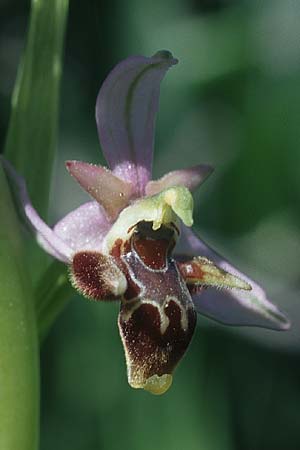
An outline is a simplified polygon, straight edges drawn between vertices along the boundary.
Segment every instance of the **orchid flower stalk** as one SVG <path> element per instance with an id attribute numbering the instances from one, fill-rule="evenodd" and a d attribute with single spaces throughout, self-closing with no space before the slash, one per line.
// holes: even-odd
<path id="1" fill-rule="evenodd" d="M 120 309 L 118 323 L 125 354 L 129 384 L 134 388 L 143 388 L 155 394 L 162 394 L 171 386 L 173 371 L 184 354 L 192 338 L 199 313 L 228 325 L 249 325 L 281 330 L 289 329 L 289 320 L 268 299 L 264 290 L 255 282 L 240 272 L 206 245 L 191 229 L 193 222 L 193 198 L 191 192 L 200 186 L 213 170 L 210 166 L 202 165 L 171 171 L 158 180 L 151 180 L 155 121 L 159 103 L 160 84 L 167 71 L 178 62 L 168 51 L 160 51 L 151 57 L 133 56 L 119 63 L 108 76 L 101 87 L 96 104 L 96 119 L 100 143 L 109 168 L 78 161 L 66 161 L 67 171 L 93 199 L 66 215 L 52 229 L 42 220 L 30 202 L 24 180 L 17 174 L 9 163 L 5 162 L 6 170 L 18 193 L 22 211 L 34 232 L 39 243 L 45 251 L 68 266 L 71 284 L 85 297 L 97 301 L 120 301 Z"/>

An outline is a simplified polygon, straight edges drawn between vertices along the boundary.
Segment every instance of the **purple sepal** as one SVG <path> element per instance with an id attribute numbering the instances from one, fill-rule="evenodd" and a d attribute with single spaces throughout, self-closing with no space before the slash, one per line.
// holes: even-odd
<path id="1" fill-rule="evenodd" d="M 71 248 L 73 252 L 87 250 L 101 251 L 103 238 L 109 230 L 111 225 L 105 213 L 99 204 L 95 200 L 82 205 L 68 214 L 54 226 L 54 232 Z"/>
<path id="2" fill-rule="evenodd" d="M 40 244 L 44 249 L 46 251 L 53 256 L 63 262 L 68 262 L 70 258 L 72 251 L 53 231 L 40 217 L 32 205 L 29 198 L 25 181 L 15 170 L 9 162 L 3 158 L 2 159 L 3 166 L 12 185 L 13 192 L 16 200 L 21 205 L 21 209 L 26 221 L 33 229 Z"/>
<path id="3" fill-rule="evenodd" d="M 119 63 L 110 73 L 102 85 L 96 103 L 96 118 L 100 143 L 106 159 L 114 173 L 121 178 L 132 183 L 138 196 L 144 195 L 146 185 L 150 178 L 152 162 L 155 120 L 159 102 L 160 83 L 168 69 L 177 62 L 169 52 L 161 51 L 151 57 L 137 56 L 130 57 Z"/>
<path id="4" fill-rule="evenodd" d="M 218 266 L 228 272 L 239 277 L 249 283 L 252 287 L 252 291 L 247 291 L 236 289 L 220 290 L 210 288 L 192 296 L 197 312 L 228 325 L 251 326 L 256 326 L 278 330 L 287 330 L 290 326 L 290 322 L 282 312 L 273 304 L 268 299 L 264 290 L 255 282 L 235 268 L 219 255 L 211 249 L 202 241 L 188 228 L 183 226 L 180 240 L 176 252 L 181 255 L 194 256 L 202 256 L 206 257 L 212 261 Z"/>
<path id="5" fill-rule="evenodd" d="M 107 232 L 110 227 L 110 223 L 107 218 L 103 210 L 97 202 L 88 202 L 70 213 L 55 225 L 54 229 L 51 229 L 40 217 L 31 204 L 24 179 L 18 175 L 10 163 L 6 160 L 1 158 L 5 170 L 12 185 L 14 196 L 20 206 L 20 210 L 26 221 L 33 230 L 40 245 L 45 251 L 57 259 L 65 263 L 70 263 L 75 251 L 93 249 L 100 249 L 103 237 Z"/>

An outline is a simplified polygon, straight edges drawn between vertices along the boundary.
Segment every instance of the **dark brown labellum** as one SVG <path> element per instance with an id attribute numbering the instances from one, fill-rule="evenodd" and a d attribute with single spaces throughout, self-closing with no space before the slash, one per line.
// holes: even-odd
<path id="1" fill-rule="evenodd" d="M 121 258 L 128 285 L 133 284 L 136 288 L 128 287 L 122 302 L 119 317 L 119 328 L 125 351 L 128 373 L 128 380 L 132 387 L 146 389 L 156 394 L 160 394 L 166 391 L 170 385 L 172 379 L 171 374 L 184 353 L 191 340 L 196 322 L 196 315 L 189 292 L 174 260 L 170 255 L 174 244 L 174 230 L 163 226 L 158 231 L 153 231 L 150 224 L 141 223 L 136 229 L 126 246 L 122 246 Z M 135 293 L 135 297 L 130 297 L 128 293 L 129 289 Z"/>

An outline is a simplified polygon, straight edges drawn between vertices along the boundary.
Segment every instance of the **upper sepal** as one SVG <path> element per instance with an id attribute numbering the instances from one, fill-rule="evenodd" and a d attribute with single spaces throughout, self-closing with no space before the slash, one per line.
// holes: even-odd
<path id="1" fill-rule="evenodd" d="M 110 73 L 100 89 L 96 104 L 96 118 L 101 146 L 104 154 L 111 168 L 116 175 L 125 180 L 133 183 L 137 195 L 144 195 L 146 183 L 150 180 L 153 149 L 155 120 L 159 102 L 160 82 L 169 68 L 178 62 L 169 52 L 161 51 L 151 57 L 135 56 L 130 57 L 119 63 Z"/>

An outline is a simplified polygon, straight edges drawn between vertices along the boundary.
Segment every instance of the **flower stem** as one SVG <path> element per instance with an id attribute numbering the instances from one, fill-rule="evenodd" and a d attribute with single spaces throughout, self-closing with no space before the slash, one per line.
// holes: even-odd
<path id="1" fill-rule="evenodd" d="M 38 446 L 39 412 L 39 383 L 38 342 L 32 290 L 27 271 L 27 267 L 23 255 L 20 231 L 7 184 L 2 168 L 0 167 L 0 283 L 1 287 L 0 296 L 0 448 L 7 450 L 36 450 Z"/>
<path id="2" fill-rule="evenodd" d="M 40 342 L 42 342 L 57 317 L 67 304 L 70 298 L 74 295 L 74 291 L 68 279 L 66 266 L 58 261 L 54 261 L 45 272 L 39 281 L 35 290 L 36 292 L 36 306 L 38 326 L 38 330 Z"/>
<path id="3" fill-rule="evenodd" d="M 47 220 L 50 188 L 53 164 L 57 147 L 57 132 L 59 108 L 59 99 L 64 40 L 68 9 L 68 0 L 32 0 L 30 18 L 25 49 L 20 63 L 13 93 L 11 113 L 4 151 L 5 158 L 9 160 L 17 171 L 25 178 L 32 203 L 42 217 Z M 46 255 L 29 243 L 26 258 L 34 282 L 48 265 Z"/>
<path id="4" fill-rule="evenodd" d="M 18 69 L 17 77 L 13 93 L 11 114 L 4 152 L 5 156 L 14 166 L 17 171 L 25 177 L 32 202 L 41 215 L 46 219 L 47 217 L 53 163 L 57 146 L 57 131 L 59 108 L 59 91 L 62 72 L 62 60 L 65 30 L 68 10 L 68 0 L 32 0 L 31 12 L 26 45 L 24 53 Z"/>

